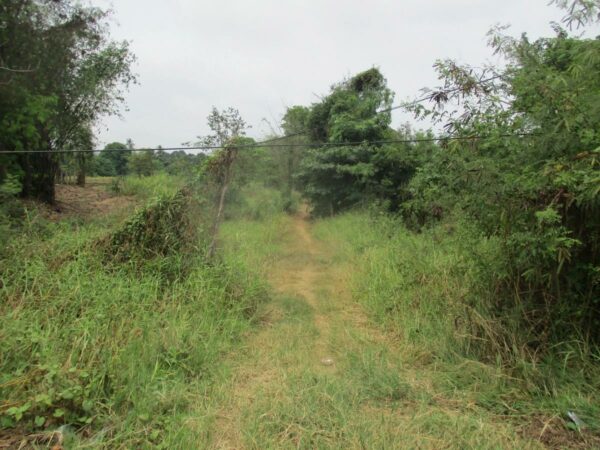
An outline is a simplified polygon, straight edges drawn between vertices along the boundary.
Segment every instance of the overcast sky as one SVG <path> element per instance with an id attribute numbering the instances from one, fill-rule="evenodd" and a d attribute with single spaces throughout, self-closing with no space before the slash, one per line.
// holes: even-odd
<path id="1" fill-rule="evenodd" d="M 245 119 L 253 127 L 248 134 L 259 139 L 270 131 L 264 119 L 276 127 L 287 106 L 298 104 L 308 105 L 327 92 L 331 84 L 355 73 L 374 66 L 379 67 L 396 95 L 396 102 L 417 97 L 421 87 L 436 85 L 436 77 L 431 65 L 437 58 L 450 58 L 475 65 L 494 60 L 486 43 L 486 33 L 494 23 L 511 24 L 510 34 L 517 35 L 526 31 L 531 38 L 551 35 L 550 21 L 559 21 L 564 13 L 543 0 L 213 0 L 92 0 L 93 5 L 113 9 L 112 38 L 129 40 L 137 59 L 134 70 L 139 75 L 139 85 L 131 86 L 121 117 L 106 118 L 98 131 L 99 144 L 132 138 L 137 146 L 176 146 L 208 132 L 205 119 L 213 105 L 220 109 L 230 106 L 238 108 Z M 394 127 L 406 121 L 407 115 L 395 113 Z"/>

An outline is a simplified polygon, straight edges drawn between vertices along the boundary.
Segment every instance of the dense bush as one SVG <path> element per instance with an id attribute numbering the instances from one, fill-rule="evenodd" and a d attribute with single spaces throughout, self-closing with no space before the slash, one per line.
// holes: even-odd
<path id="1" fill-rule="evenodd" d="M 529 344 L 538 347 L 565 338 L 599 339 L 600 303 L 600 139 L 597 130 L 600 125 L 600 80 L 597 76 L 600 62 L 600 41 L 571 38 L 561 29 L 556 37 L 533 42 L 497 37 L 499 49 L 507 54 L 510 64 L 499 76 L 502 82 L 484 92 L 470 90 L 469 83 L 475 83 L 471 69 L 458 67 L 449 62 L 439 63 L 440 77 L 462 95 L 468 114 L 450 111 L 451 125 L 459 136 L 483 135 L 483 139 L 457 142 L 437 151 L 419 167 L 408 187 L 410 198 L 401 208 L 407 223 L 418 228 L 450 214 L 462 215 L 472 221 L 486 236 L 497 237 L 502 243 L 502 264 L 496 277 L 499 287 L 497 309 L 502 314 L 519 313 L 528 328 Z M 417 112 L 441 118 L 436 111 L 420 108 Z"/>
<path id="2" fill-rule="evenodd" d="M 198 223 L 191 223 L 192 198 L 189 190 L 183 189 L 173 195 L 160 197 L 137 212 L 118 229 L 105 238 L 100 245 L 103 249 L 108 258 L 118 261 L 124 261 L 136 258 L 150 258 L 158 256 L 166 256 L 194 249 L 200 227 Z"/>

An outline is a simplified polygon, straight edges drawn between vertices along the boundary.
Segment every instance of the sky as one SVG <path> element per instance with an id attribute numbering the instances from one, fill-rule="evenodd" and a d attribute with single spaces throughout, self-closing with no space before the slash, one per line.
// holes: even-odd
<path id="1" fill-rule="evenodd" d="M 233 105 L 252 127 L 247 134 L 258 139 L 278 131 L 280 120 L 287 107 L 294 105 L 309 105 L 327 93 L 331 85 L 359 72 L 376 66 L 381 70 L 396 95 L 394 104 L 419 97 L 422 87 L 436 85 L 437 79 L 432 66 L 436 59 L 449 58 L 476 66 L 489 62 L 498 62 L 487 45 L 486 33 L 494 24 L 510 24 L 509 34 L 518 36 L 524 31 L 532 38 L 553 35 L 550 22 L 559 22 L 564 13 L 543 0 L 198 0 L 92 0 L 93 5 L 113 11 L 110 28 L 112 39 L 129 41 L 137 60 L 133 68 L 140 83 L 129 88 L 119 117 L 103 118 L 97 132 L 99 146 L 132 138 L 137 147 L 174 147 L 209 133 L 206 118 L 213 106 L 222 109 Z M 397 127 L 412 118 L 402 111 L 393 113 L 393 126 Z"/>

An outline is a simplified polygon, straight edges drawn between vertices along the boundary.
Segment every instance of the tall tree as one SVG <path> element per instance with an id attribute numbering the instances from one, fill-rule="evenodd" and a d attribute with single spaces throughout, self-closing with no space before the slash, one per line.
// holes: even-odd
<path id="1" fill-rule="evenodd" d="M 372 158 L 378 145 L 371 145 L 367 143 L 358 146 L 353 143 L 368 141 L 379 141 L 393 136 L 393 131 L 389 127 L 391 120 L 390 112 L 378 112 L 390 107 L 393 97 L 391 90 L 387 87 L 386 80 L 377 68 L 372 68 L 334 86 L 329 94 L 320 102 L 312 105 L 307 121 L 308 130 L 314 143 L 327 143 L 329 145 L 307 151 L 298 175 L 305 195 L 309 198 L 317 214 L 332 213 L 348 207 L 364 198 L 367 180 L 373 173 Z"/>
<path id="2" fill-rule="evenodd" d="M 22 194 L 50 202 L 54 201 L 54 182 L 58 169 L 59 158 L 55 151 L 75 142 L 82 129 L 92 124 L 100 115 L 116 113 L 116 106 L 122 99 L 122 89 L 134 80 L 130 67 L 133 57 L 126 42 L 109 41 L 106 24 L 107 14 L 100 9 L 83 6 L 71 0 L 23 0 L 0 2 L 0 108 L 0 145 L 4 148 L 19 150 L 42 150 L 46 153 L 16 155 L 14 159 L 22 169 Z"/>

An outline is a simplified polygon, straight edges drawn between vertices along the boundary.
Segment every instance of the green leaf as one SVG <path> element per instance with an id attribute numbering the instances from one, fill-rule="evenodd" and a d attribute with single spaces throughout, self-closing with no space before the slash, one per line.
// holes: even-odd
<path id="1" fill-rule="evenodd" d="M 46 420 L 45 417 L 41 416 L 36 416 L 34 420 L 35 425 L 38 427 L 39 427 L 43 426 Z"/>
<path id="2" fill-rule="evenodd" d="M 83 410 L 87 412 L 93 411 L 94 403 L 92 400 L 87 399 L 83 401 L 82 406 Z"/>

